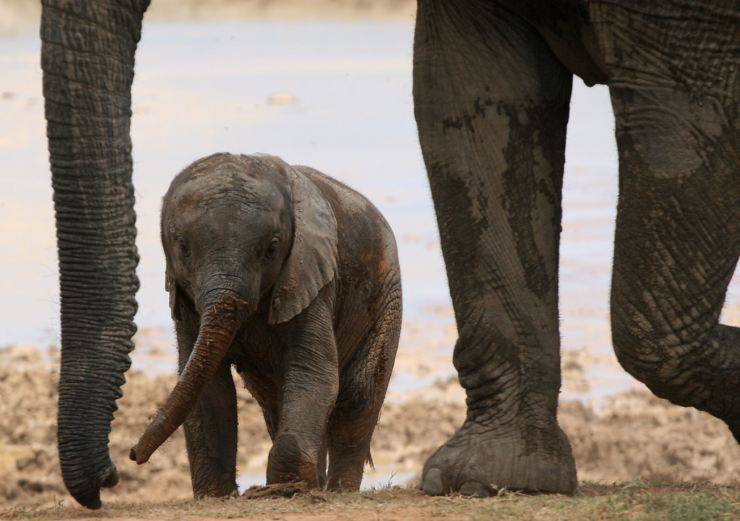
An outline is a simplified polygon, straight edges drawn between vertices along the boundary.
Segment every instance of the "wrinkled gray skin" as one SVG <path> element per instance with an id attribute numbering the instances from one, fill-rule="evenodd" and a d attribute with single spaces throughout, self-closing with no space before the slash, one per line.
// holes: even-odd
<path id="1" fill-rule="evenodd" d="M 612 339 L 620 364 L 660 397 L 709 412 L 727 423 L 737 439 L 740 435 L 740 330 L 717 322 L 740 251 L 740 149 L 738 107 L 740 79 L 740 5 L 736 0 L 707 2 L 621 0 L 585 2 L 516 2 L 419 0 L 414 57 L 414 100 L 421 145 L 430 180 L 459 334 L 453 360 L 467 394 L 468 415 L 462 428 L 425 463 L 421 487 L 428 493 L 492 494 L 494 487 L 568 493 L 576 488 L 576 472 L 569 444 L 555 417 L 560 383 L 558 299 L 558 259 L 565 138 L 573 74 L 588 82 L 609 84 L 615 116 L 620 165 L 619 199 L 611 296 Z"/>
<path id="2" fill-rule="evenodd" d="M 359 490 L 365 461 L 370 459 L 369 445 L 392 370 L 401 326 L 401 287 L 395 240 L 389 226 L 371 203 L 344 185 L 308 167 L 292 167 L 276 157 L 217 154 L 195 162 L 174 179 L 163 201 L 161 233 L 167 264 L 167 287 L 178 340 L 180 378 L 170 396 L 132 452 L 131 458 L 141 464 L 184 422 L 195 497 L 228 495 L 236 491 L 237 410 L 231 369 L 234 365 L 262 409 L 273 446 L 268 459 L 267 484 L 301 481 L 314 488 L 327 484 L 330 490 Z M 326 472 L 327 453 L 329 458 L 328 483 Z"/>
<path id="3" fill-rule="evenodd" d="M 422 149 L 429 174 L 459 332 L 454 361 L 468 395 L 468 417 L 462 429 L 427 462 L 422 487 L 430 493 L 490 494 L 495 486 L 534 491 L 573 491 L 576 479 L 568 442 L 558 427 L 555 414 L 560 383 L 557 284 L 563 157 L 571 83 L 574 73 L 589 84 L 607 83 L 612 93 L 620 160 L 620 191 L 612 290 L 613 342 L 622 365 L 657 394 L 681 405 L 697 407 L 722 419 L 740 437 L 740 332 L 717 321 L 740 250 L 740 186 L 738 160 L 739 21 L 737 0 L 585 1 L 419 0 L 414 57 L 414 102 Z M 62 372 L 60 381 L 59 448 L 62 472 L 68 489 L 84 506 L 99 507 L 99 489 L 118 480 L 107 448 L 110 423 L 129 362 L 137 286 L 130 129 L 130 94 L 136 46 L 148 0 L 97 0 L 93 3 L 44 0 L 41 29 L 46 111 L 57 223 L 62 307 Z"/>

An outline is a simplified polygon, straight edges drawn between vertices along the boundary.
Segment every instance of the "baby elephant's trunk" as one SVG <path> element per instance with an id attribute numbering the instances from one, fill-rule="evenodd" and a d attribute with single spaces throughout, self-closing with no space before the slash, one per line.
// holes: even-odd
<path id="1" fill-rule="evenodd" d="M 205 385 L 212 379 L 228 350 L 242 322 L 244 303 L 235 296 L 221 297 L 214 303 L 204 307 L 199 333 L 192 352 L 173 390 L 168 397 L 164 407 L 160 409 L 136 445 L 131 450 L 129 458 L 139 464 L 145 463 L 156 450 L 186 419 L 198 400 Z"/>

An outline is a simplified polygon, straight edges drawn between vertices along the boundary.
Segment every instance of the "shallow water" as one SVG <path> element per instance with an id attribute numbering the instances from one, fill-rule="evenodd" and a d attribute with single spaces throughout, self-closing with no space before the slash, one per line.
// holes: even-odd
<path id="1" fill-rule="evenodd" d="M 140 254 L 139 327 L 163 330 L 164 344 L 171 343 L 169 312 L 164 287 L 164 263 L 158 237 L 159 201 L 174 174 L 198 157 L 218 151 L 273 153 L 293 163 L 309 164 L 336 177 L 366 194 L 385 213 L 398 238 L 404 283 L 405 318 L 437 339 L 432 348 L 445 356 L 432 375 L 451 374 L 452 318 L 433 211 L 417 139 L 411 100 L 411 23 L 246 22 L 234 23 L 163 23 L 147 22 L 137 58 L 132 124 Z M 55 249 L 38 52 L 39 44 L 35 31 L 0 40 L 0 114 L 0 296 L 0 343 L 58 343 L 58 298 Z M 561 257 L 561 310 L 564 349 L 587 349 L 611 357 L 608 317 L 608 296 L 617 185 L 617 165 L 612 116 L 606 87 L 587 88 L 576 79 L 568 134 Z M 633 385 L 625 373 L 589 368 L 597 382 L 596 396 Z M 725 314 L 730 323 L 740 324 L 740 284 L 736 278 L 731 287 Z M 400 368 L 391 390 L 415 389 L 427 383 L 428 378 L 415 378 Z M 405 334 L 401 349 L 425 357 L 426 347 Z M 154 371 L 155 363 L 134 354 L 137 367 Z"/>

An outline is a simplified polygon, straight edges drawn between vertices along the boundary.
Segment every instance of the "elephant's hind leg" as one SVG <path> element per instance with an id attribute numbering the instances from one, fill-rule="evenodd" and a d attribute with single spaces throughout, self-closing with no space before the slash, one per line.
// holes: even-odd
<path id="1" fill-rule="evenodd" d="M 705 35 L 690 35 L 715 45 L 696 48 L 681 45 L 682 68 L 655 68 L 651 49 L 642 42 L 614 38 L 612 44 L 630 63 L 612 64 L 612 101 L 615 111 L 620 160 L 620 188 L 611 297 L 613 342 L 618 359 L 628 372 L 647 385 L 658 396 L 678 404 L 704 410 L 725 421 L 740 441 L 740 328 L 719 324 L 721 310 L 740 252 L 740 132 L 738 126 L 739 47 L 730 50 L 721 44 L 722 34 L 737 35 L 737 27 L 728 20 L 724 27 L 718 17 Z M 621 11 L 609 11 L 611 26 L 620 32 L 625 24 L 656 24 L 639 32 L 643 35 L 658 34 L 663 41 L 683 40 L 687 35 L 661 36 L 665 18 L 631 18 Z M 734 65 L 734 73 L 716 77 L 714 84 L 697 84 L 689 73 L 696 70 L 723 70 L 722 63 Z M 660 47 L 662 58 L 670 63 L 672 49 L 664 44 Z M 674 13 L 673 20 L 690 19 L 691 13 Z M 696 17 L 705 16 L 706 6 L 697 7 Z M 691 56 L 690 51 L 705 48 L 704 55 Z M 700 31 L 701 24 L 693 24 L 693 31 Z M 639 45 L 642 52 L 630 52 Z"/>
<path id="2" fill-rule="evenodd" d="M 328 489 L 332 490 L 357 491 L 361 484 L 365 463 L 370 461 L 370 443 L 380 412 L 391 376 L 399 339 L 401 323 L 401 308 L 400 291 L 392 291 L 392 300 L 385 305 L 385 311 L 356 351 L 354 357 L 343 371 L 336 405 L 330 418 L 327 435 L 329 455 Z"/>
<path id="3" fill-rule="evenodd" d="M 576 486 L 575 467 L 568 440 L 559 427 L 556 416 L 560 379 L 558 304 L 558 255 L 565 139 L 572 77 L 530 25 L 491 2 L 447 2 L 419 1 L 414 60 L 414 102 L 421 144 L 431 186 L 459 334 L 453 360 L 467 395 L 468 413 L 463 427 L 425 463 L 421 488 L 431 495 L 457 491 L 471 495 L 490 495 L 500 488 L 531 491 L 572 493 Z"/>

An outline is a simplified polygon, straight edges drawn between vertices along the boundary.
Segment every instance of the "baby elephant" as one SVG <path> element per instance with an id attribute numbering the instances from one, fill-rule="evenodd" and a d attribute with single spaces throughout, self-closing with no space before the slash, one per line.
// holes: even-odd
<path id="1" fill-rule="evenodd" d="M 237 415 L 235 390 L 230 369 L 233 364 L 262 410 L 272 442 L 267 469 L 267 484 L 302 481 L 310 487 L 327 486 L 326 460 L 328 451 L 328 489 L 358 491 L 372 436 L 393 367 L 401 324 L 401 284 L 395 241 L 392 231 L 378 210 L 357 192 L 311 168 L 289 165 L 275 156 L 217 154 L 194 162 L 175 178 L 163 200 L 161 237 L 166 257 L 166 287 L 177 334 L 180 378 L 163 406 L 131 452 L 131 458 L 141 465 L 183 422 L 195 496 L 223 496 L 236 492 Z"/>

